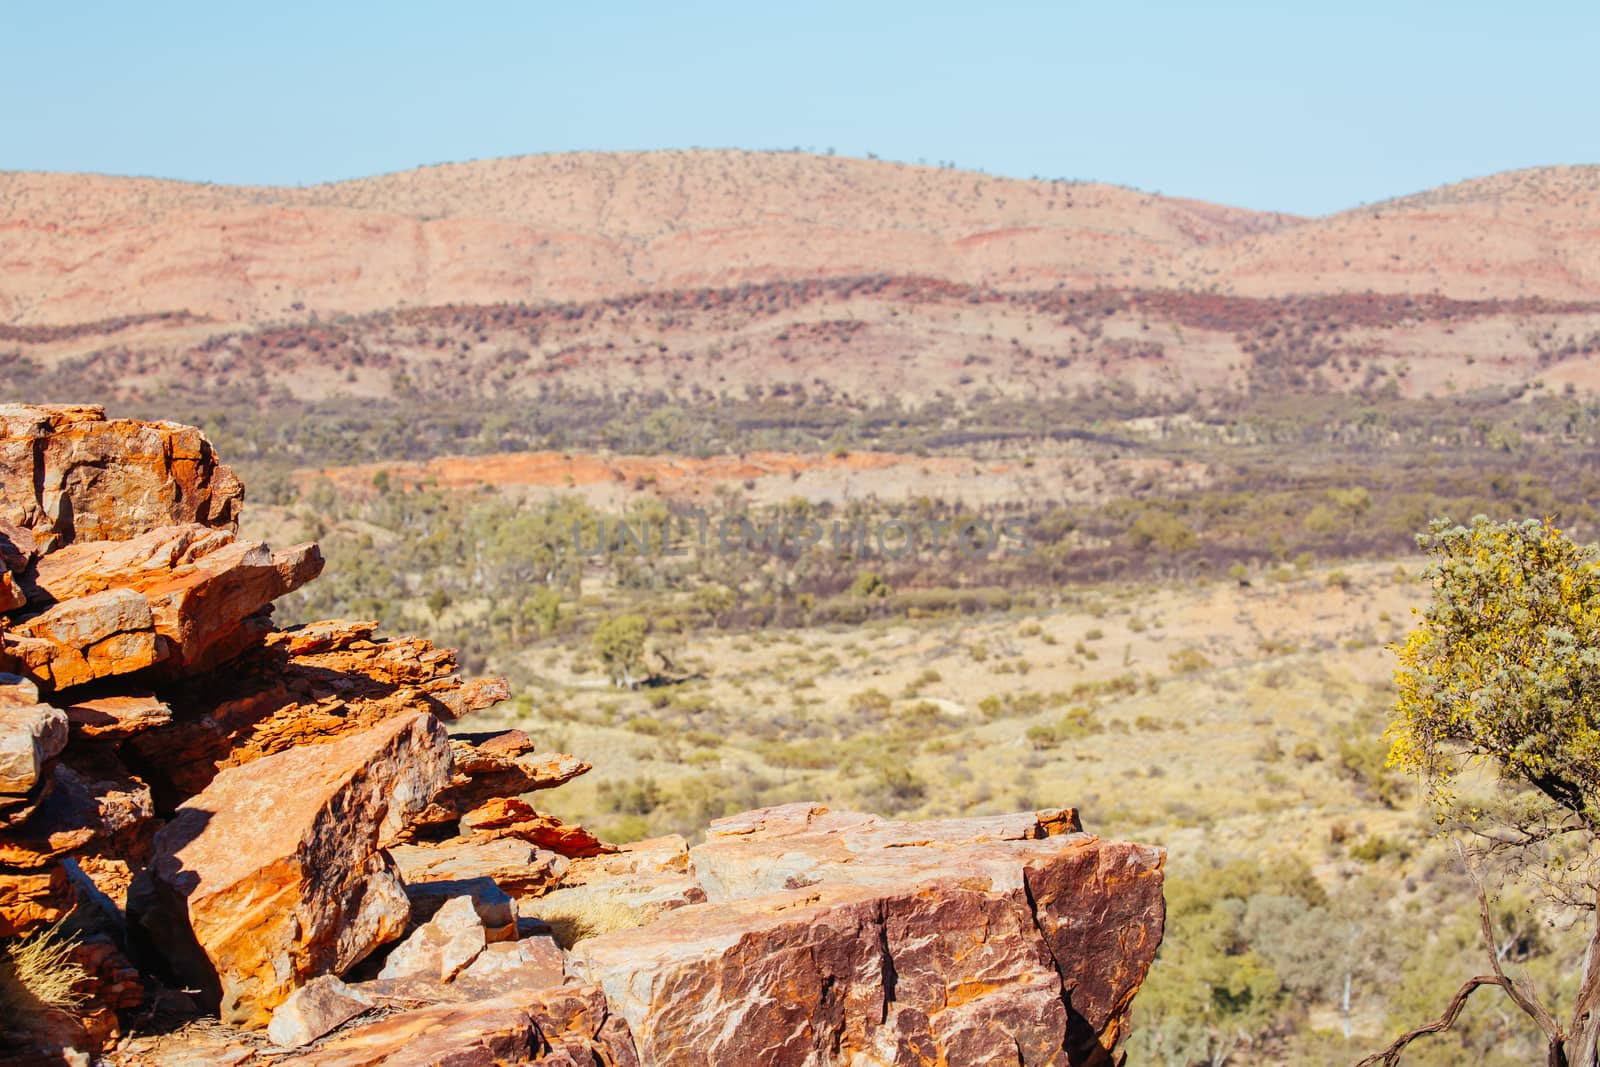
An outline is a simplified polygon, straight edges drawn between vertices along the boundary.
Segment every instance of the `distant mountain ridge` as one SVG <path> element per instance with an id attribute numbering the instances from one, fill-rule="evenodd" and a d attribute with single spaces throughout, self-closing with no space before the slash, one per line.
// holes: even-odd
<path id="1" fill-rule="evenodd" d="M 1600 297 L 1600 167 L 1557 167 L 1498 175 L 1319 219 L 1302 219 L 1094 184 L 1022 180 L 902 164 L 790 153 L 687 151 L 545 155 L 426 167 L 379 177 L 301 188 L 205 185 L 153 179 L 31 173 L 0 173 L 0 323 L 56 325 L 183 310 L 224 321 L 255 322 L 400 307 L 596 299 L 636 292 L 871 274 L 928 277 L 1004 289 L 1132 287 L 1269 295 L 1363 291 L 1437 294 L 1463 299 Z"/>

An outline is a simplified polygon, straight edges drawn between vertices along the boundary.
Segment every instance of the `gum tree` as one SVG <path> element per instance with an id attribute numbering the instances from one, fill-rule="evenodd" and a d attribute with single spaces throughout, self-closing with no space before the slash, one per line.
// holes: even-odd
<path id="1" fill-rule="evenodd" d="M 1460 811 L 1492 850 L 1510 854 L 1523 873 L 1548 875 L 1559 898 L 1593 910 L 1597 891 L 1592 863 L 1600 830 L 1600 571 L 1594 547 L 1576 544 L 1548 522 L 1496 523 L 1480 516 L 1467 527 L 1436 520 L 1418 542 L 1434 559 L 1426 574 L 1433 588 L 1421 621 L 1398 651 L 1398 697 L 1389 733 L 1392 764 L 1417 774 L 1438 811 Z M 1363 1064 L 1395 1064 L 1411 1040 L 1450 1028 L 1471 993 L 1484 986 L 1498 986 L 1539 1026 L 1547 1041 L 1549 1066 L 1594 1067 L 1600 1015 L 1600 940 L 1593 923 L 1572 1016 L 1559 1024 L 1530 988 L 1503 973 L 1493 947 L 1492 925 L 1481 886 L 1479 904 L 1492 972 L 1469 980 L 1452 998 L 1440 1020 L 1410 1032 Z M 1460 774 L 1475 765 L 1493 772 L 1509 801 L 1488 810 L 1462 804 L 1456 793 Z"/>
<path id="2" fill-rule="evenodd" d="M 636 672 L 642 671 L 646 637 L 649 630 L 649 623 L 642 615 L 626 614 L 607 619 L 595 628 L 592 638 L 593 647 L 616 687 L 634 689 L 637 685 Z"/>

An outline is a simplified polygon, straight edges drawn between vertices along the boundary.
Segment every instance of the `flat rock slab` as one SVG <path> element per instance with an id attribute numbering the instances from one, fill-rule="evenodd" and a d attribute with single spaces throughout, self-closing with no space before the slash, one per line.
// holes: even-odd
<path id="1" fill-rule="evenodd" d="M 593 986 L 565 986 L 550 990 L 518 991 L 479 1001 L 431 1006 L 400 1013 L 334 1036 L 313 1050 L 275 1061 L 296 1067 L 377 1067 L 384 1064 L 403 1064 L 407 1067 L 503 1067 L 577 1065 L 584 1067 L 640 1067 L 626 1025 L 607 1011 L 603 996 Z"/>
<path id="2" fill-rule="evenodd" d="M 472 837 L 455 839 L 434 844 L 404 844 L 393 846 L 391 853 L 414 897 L 419 893 L 435 895 L 448 889 L 434 890 L 428 886 L 443 886 L 488 878 L 510 896 L 537 894 L 557 883 L 566 871 L 569 861 L 563 857 L 515 838 L 488 839 Z"/>
<path id="3" fill-rule="evenodd" d="M 85 738 L 119 740 L 172 721 L 172 712 L 168 705 L 150 693 L 131 692 L 75 699 L 63 707 L 73 732 Z"/>
<path id="4" fill-rule="evenodd" d="M 296 990 L 273 1011 L 267 1033 L 273 1043 L 282 1048 L 299 1048 L 312 1042 L 372 1007 L 372 1003 L 357 991 L 332 975 L 322 975 Z"/>
<path id="5" fill-rule="evenodd" d="M 608 908 L 626 908 L 641 916 L 707 901 L 707 895 L 692 870 L 685 840 L 679 835 L 672 835 L 621 845 L 616 852 L 572 860 L 559 886 L 536 899 L 525 900 L 523 910 L 528 915 L 579 913 L 590 907 L 586 902 L 596 902 Z"/>

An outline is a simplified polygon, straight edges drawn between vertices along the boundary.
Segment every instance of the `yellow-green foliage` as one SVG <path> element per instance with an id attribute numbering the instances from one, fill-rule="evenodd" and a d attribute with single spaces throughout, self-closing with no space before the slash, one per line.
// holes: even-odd
<path id="1" fill-rule="evenodd" d="M 1600 578 L 1594 548 L 1577 545 L 1548 522 L 1496 523 L 1479 516 L 1468 528 L 1437 520 L 1419 541 L 1437 560 L 1427 571 L 1434 590 L 1422 621 L 1398 651 L 1396 717 L 1389 730 L 1391 764 L 1421 774 L 1439 800 L 1449 799 L 1451 781 L 1463 761 L 1488 760 L 1503 777 L 1531 785 L 1553 802 L 1595 824 L 1594 797 L 1600 782 Z"/>
<path id="2" fill-rule="evenodd" d="M 594 651 L 606 666 L 614 684 L 632 684 L 634 672 L 642 667 L 645 642 L 649 627 L 648 621 L 640 615 L 628 614 L 610 618 L 596 627 L 592 639 Z"/>
<path id="3" fill-rule="evenodd" d="M 1176 674 L 1189 674 L 1209 669 L 1212 665 L 1208 658 L 1196 649 L 1183 649 L 1169 655 L 1169 660 L 1172 671 Z"/>

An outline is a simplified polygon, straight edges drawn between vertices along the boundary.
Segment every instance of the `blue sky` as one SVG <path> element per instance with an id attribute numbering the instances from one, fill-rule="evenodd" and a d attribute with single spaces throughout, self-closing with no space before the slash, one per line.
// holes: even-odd
<path id="1" fill-rule="evenodd" d="M 959 5 L 936 3 L 415 3 L 125 3 L 17 1 L 0 8 L 0 169 L 81 171 L 245 183 L 312 183 L 456 160 L 582 149 L 628 150 L 690 147 L 799 148 L 959 166 L 1003 175 L 1094 179 L 1239 205 L 1317 214 L 1498 170 L 1551 163 L 1600 162 L 1600 3 L 1327 3 L 1084 3 Z"/>

